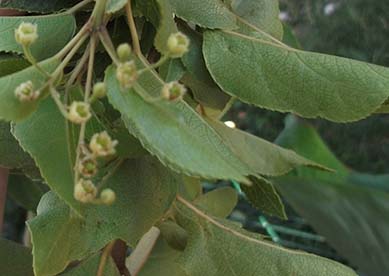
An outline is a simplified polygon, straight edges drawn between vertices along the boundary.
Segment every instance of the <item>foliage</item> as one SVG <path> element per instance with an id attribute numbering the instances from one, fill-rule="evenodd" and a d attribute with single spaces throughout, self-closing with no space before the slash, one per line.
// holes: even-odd
<path id="1" fill-rule="evenodd" d="M 119 275 L 109 255 L 119 240 L 133 249 L 126 267 L 118 267 L 121 273 L 126 270 L 142 274 L 167 264 L 174 267 L 175 275 L 290 275 L 356 275 L 351 269 L 330 260 L 306 253 L 289 250 L 268 242 L 263 236 L 248 232 L 225 218 L 236 205 L 236 195 L 230 190 L 220 189 L 208 194 L 202 194 L 200 180 L 235 180 L 246 186 L 244 190 L 251 202 L 266 212 L 284 217 L 283 205 L 269 178 L 283 175 L 300 166 L 308 166 L 316 170 L 329 171 L 327 167 L 313 161 L 315 156 L 303 157 L 250 134 L 224 126 L 219 120 L 236 99 L 267 109 L 295 113 L 311 118 L 320 117 L 338 122 L 347 122 L 362 119 L 379 110 L 388 97 L 389 69 L 371 64 L 294 49 L 281 42 L 283 31 L 278 16 L 278 2 L 265 0 L 241 1 L 208 0 L 204 1 L 162 1 L 84 0 L 69 9 L 69 1 L 53 1 L 50 5 L 41 0 L 38 6 L 25 1 L 15 1 L 13 5 L 1 5 L 31 12 L 63 11 L 46 15 L 4 18 L 0 52 L 22 54 L 31 65 L 26 68 L 18 67 L 0 77 L 0 117 L 4 121 L 1 135 L 8 138 L 0 141 L 0 149 L 15 152 L 0 162 L 2 166 L 24 171 L 24 162 L 31 156 L 40 173 L 36 180 L 46 183 L 51 191 L 42 196 L 37 209 L 37 216 L 27 222 L 32 241 L 32 264 L 35 275 L 79 274 Z M 23 185 L 27 191 L 17 197 L 29 208 L 36 206 L 36 189 L 28 199 L 29 185 Z M 31 256 L 23 252 L 20 262 L 31 263 Z M 161 258 L 147 258 L 151 254 L 161 254 Z M 15 31 L 19 45 L 11 34 Z"/>

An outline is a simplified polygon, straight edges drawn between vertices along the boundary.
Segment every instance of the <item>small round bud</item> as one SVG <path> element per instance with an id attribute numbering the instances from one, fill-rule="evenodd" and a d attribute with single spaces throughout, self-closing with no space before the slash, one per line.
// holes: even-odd
<path id="1" fill-rule="evenodd" d="M 105 189 L 101 192 L 100 197 L 100 198 L 103 204 L 110 205 L 114 203 L 116 199 L 116 195 L 114 191 L 110 189 Z"/>
<path id="2" fill-rule="evenodd" d="M 36 24 L 22 22 L 19 26 L 15 31 L 15 40 L 20 44 L 24 46 L 29 46 L 35 42 L 38 39 L 37 26 Z"/>
<path id="3" fill-rule="evenodd" d="M 85 203 L 89 203 L 95 200 L 96 198 L 97 193 L 97 189 L 95 185 L 94 185 L 92 181 L 83 179 L 80 179 L 76 185 L 75 184 L 74 193 L 74 198 L 79 201 Z"/>
<path id="4" fill-rule="evenodd" d="M 189 51 L 189 46 L 190 42 L 187 36 L 180 32 L 176 32 L 178 33 L 171 34 L 168 39 L 167 44 L 168 49 L 168 53 L 171 58 L 179 58 Z"/>
<path id="5" fill-rule="evenodd" d="M 116 140 L 112 140 L 111 138 L 106 131 L 102 131 L 104 132 L 94 134 L 90 142 L 89 147 L 92 153 L 96 156 L 102 157 L 112 155 L 116 152 L 115 148 L 118 143 Z"/>
<path id="6" fill-rule="evenodd" d="M 21 84 L 17 87 L 16 86 L 15 93 L 14 91 L 16 97 L 22 102 L 33 101 L 37 99 L 40 95 L 40 91 L 38 90 L 34 90 L 34 87 L 32 82 L 30 81 L 28 81 Z"/>
<path id="7" fill-rule="evenodd" d="M 133 61 L 127 61 L 127 62 L 119 64 L 119 65 L 116 71 L 116 76 L 121 86 L 126 89 L 131 88 L 138 78 L 138 73 L 135 62 Z"/>
<path id="8" fill-rule="evenodd" d="M 124 44 L 120 44 L 117 48 L 117 54 L 119 58 L 120 61 L 123 62 L 128 61 L 130 58 L 132 53 L 132 49 L 130 45 L 127 43 L 122 43 Z"/>
<path id="9" fill-rule="evenodd" d="M 107 93 L 107 88 L 105 83 L 103 82 L 99 82 L 95 84 L 93 88 L 93 97 L 97 99 L 100 99 L 105 97 Z"/>
<path id="10" fill-rule="evenodd" d="M 89 178 L 94 176 L 97 172 L 97 163 L 95 159 L 87 157 L 86 157 L 80 161 L 78 166 L 78 170 L 80 174 L 81 174 L 85 177 Z"/>
<path id="11" fill-rule="evenodd" d="M 72 122 L 76 124 L 81 124 L 87 122 L 91 117 L 90 107 L 89 103 L 73 101 L 69 108 L 68 119 Z"/>
<path id="12" fill-rule="evenodd" d="M 162 98 L 171 101 L 173 101 L 181 99 L 187 91 L 186 87 L 178 82 L 177 81 L 173 81 L 173 82 L 168 83 L 163 86 L 161 93 Z"/>

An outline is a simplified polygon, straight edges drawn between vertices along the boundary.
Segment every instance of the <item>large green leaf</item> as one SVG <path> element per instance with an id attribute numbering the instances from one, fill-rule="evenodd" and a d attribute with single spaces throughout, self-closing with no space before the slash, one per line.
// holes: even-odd
<path id="1" fill-rule="evenodd" d="M 15 93 L 15 88 L 19 86 L 20 84 L 29 80 L 33 82 L 35 88 L 37 89 L 41 87 L 44 83 L 46 79 L 35 67 L 31 66 L 23 70 L 0 78 L 0 85 L 1 89 L 0 94 L 0 119 L 8 121 L 20 121 L 24 119 L 32 113 L 38 106 L 40 100 L 29 102 L 21 102 L 16 98 Z M 40 63 L 43 68 L 49 72 L 52 72 L 58 65 L 60 61 L 56 58 L 51 58 Z"/>
<path id="2" fill-rule="evenodd" d="M 68 8 L 80 1 L 78 0 L 49 0 L 51 1 L 43 0 L 33 0 L 35 1 L 27 0 L 5 0 L 0 2 L 0 8 L 7 8 L 21 10 L 31 12 L 43 12 L 41 13 L 57 11 Z"/>
<path id="3" fill-rule="evenodd" d="M 187 21 L 194 23 L 202 27 L 213 29 L 219 28 L 220 29 L 233 29 L 237 27 L 236 23 L 236 19 L 233 13 L 228 10 L 228 9 L 221 0 L 169 0 L 173 9 L 177 16 L 182 18 Z"/>
<path id="4" fill-rule="evenodd" d="M 238 181 L 247 182 L 246 176 L 254 173 L 234 155 L 228 147 L 224 145 L 223 141 L 211 127 L 192 109 L 183 101 L 173 103 L 162 101 L 147 102 L 133 90 L 123 91 L 115 78 L 115 67 L 110 67 L 106 73 L 106 79 L 108 86 L 108 97 L 112 105 L 122 113 L 124 121 L 132 134 L 140 140 L 146 149 L 156 156 L 166 165 L 175 170 L 189 175 L 214 179 L 234 179 Z M 159 95 L 162 88 L 163 82 L 151 72 L 143 74 L 135 88 L 140 93 L 151 95 Z"/>
<path id="5" fill-rule="evenodd" d="M 178 214 L 177 218 L 180 225 L 188 231 L 189 237 L 188 244 L 182 255 L 178 258 L 178 262 L 182 265 L 187 274 L 194 276 L 199 275 L 243 275 L 299 275 L 303 276 L 308 275 L 321 275 L 325 276 L 332 275 L 356 275 L 352 270 L 334 261 L 310 254 L 305 253 L 284 248 L 263 240 L 262 236 L 248 232 L 225 220 L 218 220 L 207 215 L 199 209 L 188 208 L 180 203 L 177 208 Z"/>
<path id="6" fill-rule="evenodd" d="M 366 117 L 378 109 L 389 96 L 389 70 L 383 67 L 343 58 L 298 50 L 288 47 L 272 37 L 258 38 L 231 31 L 207 31 L 204 35 L 204 54 L 207 66 L 216 82 L 223 90 L 245 102 L 269 109 L 284 112 L 293 112 L 305 117 L 320 117 L 338 122 L 355 121 Z"/>
<path id="7" fill-rule="evenodd" d="M 65 276 L 78 276 L 97 275 L 98 268 L 100 262 L 101 254 L 96 254 L 91 257 L 86 260 L 85 260 L 75 267 L 69 270 L 62 274 L 60 275 Z M 120 273 L 111 257 L 108 257 L 106 264 L 103 271 L 103 275 L 106 276 L 120 276 Z"/>
<path id="8" fill-rule="evenodd" d="M 67 14 L 54 14 L 56 15 L 40 16 L 28 16 L 6 17 L 0 17 L 0 51 L 12 52 L 20 54 L 23 53 L 22 47 L 15 41 L 15 30 L 21 22 L 29 22 L 37 24 L 39 39 L 31 47 L 32 53 L 36 59 L 41 60 L 51 57 L 64 47 L 71 38 L 73 36 L 76 26 L 75 18 L 71 15 Z"/>
<path id="9" fill-rule="evenodd" d="M 293 149 L 303 156 L 308 156 L 314 160 L 319 160 L 327 166 L 338 170 L 337 174 L 333 174 L 302 168 L 297 169 L 295 174 L 277 179 L 275 182 L 284 199 L 291 204 L 299 214 L 303 216 L 314 229 L 320 234 L 344 257 L 360 270 L 368 275 L 383 276 L 389 274 L 389 266 L 387 261 L 387 253 L 389 249 L 389 240 L 387 236 L 389 229 L 389 196 L 387 192 L 389 180 L 389 176 L 377 176 L 357 173 L 349 170 L 337 159 L 324 143 L 312 126 L 294 117 L 288 117 L 285 129 L 277 140 L 282 145 Z"/>
<path id="10" fill-rule="evenodd" d="M 71 261 L 82 259 L 92 254 L 100 249 L 113 239 L 122 239 L 132 246 L 135 246 L 137 242 L 155 223 L 159 221 L 169 208 L 174 199 L 177 188 L 177 179 L 157 161 L 150 157 L 126 161 L 107 181 L 107 185 L 116 192 L 117 198 L 113 206 L 83 206 L 80 217 L 53 193 L 46 194 L 38 206 L 38 216 L 28 222 L 33 244 L 34 268 L 37 275 L 50 275 L 61 272 Z M 72 182 L 67 182 L 68 188 L 73 189 Z M 57 170 L 57 180 L 63 176 Z"/>
<path id="11" fill-rule="evenodd" d="M 34 274 L 32 268 L 32 257 L 30 249 L 23 246 L 14 242 L 2 239 L 0 239 L 0 275 L 9 276 L 13 275 L 18 276 L 33 276 Z"/>

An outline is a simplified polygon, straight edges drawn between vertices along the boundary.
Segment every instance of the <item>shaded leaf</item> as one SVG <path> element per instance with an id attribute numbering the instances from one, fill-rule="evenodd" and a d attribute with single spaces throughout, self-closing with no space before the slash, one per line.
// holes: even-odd
<path id="1" fill-rule="evenodd" d="M 234 14 L 231 13 L 221 0 L 169 0 L 172 7 L 175 13 L 178 17 L 182 18 L 187 21 L 194 23 L 202 27 L 213 29 L 219 28 L 220 29 L 232 29 L 236 28 L 236 20 Z"/>
<path id="2" fill-rule="evenodd" d="M 74 268 L 71 269 L 60 275 L 65 276 L 78 276 L 97 275 L 98 268 L 100 262 L 101 254 L 95 254 L 82 262 Z M 117 268 L 112 258 L 108 257 L 106 264 L 103 271 L 103 275 L 106 276 L 120 276 L 120 273 Z"/>
<path id="3" fill-rule="evenodd" d="M 185 73 L 186 70 L 180 59 L 171 59 L 168 61 L 159 68 L 159 73 L 162 78 L 165 82 L 168 82 L 180 80 Z"/>
<path id="4" fill-rule="evenodd" d="M 0 8 L 7 8 L 21 10 L 31 12 L 39 12 L 44 13 L 48 12 L 59 11 L 63 9 L 68 8 L 80 1 L 78 0 L 49 0 L 51 1 L 43 0 L 33 0 L 35 1 L 27 0 L 2 0 L 0 3 Z"/>
<path id="5" fill-rule="evenodd" d="M 207 66 L 216 82 L 223 90 L 245 102 L 269 109 L 284 112 L 293 112 L 308 118 L 320 117 L 337 122 L 345 122 L 359 120 L 368 116 L 379 108 L 389 95 L 388 87 L 389 83 L 389 70 L 383 67 L 343 58 L 293 49 L 281 43 L 274 38 L 266 39 L 257 38 L 230 31 L 207 31 L 204 36 L 204 53 Z"/>
<path id="6" fill-rule="evenodd" d="M 10 55 L 1 55 L 0 58 L 0 77 L 1 77 L 20 71 L 31 65 L 24 59 L 19 57 L 17 57 Z"/>
<path id="7" fill-rule="evenodd" d="M 3 239 L 0 239 L 0 275 L 8 276 L 14 275 L 33 276 L 34 274 L 32 268 L 32 257 L 30 249 L 27 248 L 21 245 L 11 241 Z"/>
<path id="8" fill-rule="evenodd" d="M 193 201 L 194 203 L 199 206 L 208 213 L 212 215 L 217 217 L 224 218 L 231 214 L 231 213 L 236 206 L 238 202 L 238 195 L 235 189 L 228 187 L 220 188 L 212 191 L 202 195 Z M 242 185 L 245 186 L 247 185 Z"/>
<path id="9" fill-rule="evenodd" d="M 75 18 L 71 15 L 67 14 L 54 14 L 56 15 L 40 16 L 27 16 L 5 17 L 0 17 L 0 51 L 11 52 L 21 54 L 23 53 L 23 49 L 15 40 L 15 30 L 21 22 L 29 22 L 37 25 L 39 38 L 31 47 L 32 54 L 36 59 L 41 60 L 51 57 L 64 47 L 66 44 L 73 36 L 76 26 Z"/>

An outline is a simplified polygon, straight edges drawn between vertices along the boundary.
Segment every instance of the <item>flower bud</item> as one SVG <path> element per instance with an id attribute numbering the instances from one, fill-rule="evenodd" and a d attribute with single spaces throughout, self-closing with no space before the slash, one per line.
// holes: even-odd
<path id="1" fill-rule="evenodd" d="M 116 195 L 114 191 L 110 189 L 105 189 L 101 192 L 100 197 L 100 198 L 103 204 L 110 205 L 114 203 L 116 199 Z"/>
<path id="2" fill-rule="evenodd" d="M 116 71 L 116 76 L 119 82 L 122 87 L 127 89 L 131 88 L 138 78 L 138 73 L 135 62 L 133 61 L 128 61 L 123 63 L 120 63 Z"/>
<path id="3" fill-rule="evenodd" d="M 68 119 L 72 122 L 76 124 L 81 124 L 87 122 L 91 117 L 90 106 L 88 103 L 75 101 L 70 105 L 69 110 Z"/>
<path id="4" fill-rule="evenodd" d="M 37 27 L 37 25 L 35 24 L 30 23 L 22 22 L 19 26 L 15 31 L 15 40 L 20 44 L 27 47 L 34 43 L 38 38 Z"/>
<path id="5" fill-rule="evenodd" d="M 187 91 L 186 87 L 178 82 L 177 81 L 173 81 L 164 85 L 161 92 L 161 97 L 164 99 L 171 101 L 173 101 L 181 99 Z"/>
<path id="6" fill-rule="evenodd" d="M 97 191 L 97 189 L 93 182 L 89 180 L 80 179 L 76 185 L 75 184 L 74 193 L 74 198 L 79 201 L 85 203 L 89 203 L 96 199 Z"/>
<path id="7" fill-rule="evenodd" d="M 103 82 L 99 82 L 95 84 L 93 88 L 93 98 L 98 99 L 104 98 L 106 96 L 107 92 L 107 88 L 105 83 Z"/>
<path id="8" fill-rule="evenodd" d="M 130 58 L 132 53 L 132 49 L 130 45 L 127 43 L 122 43 L 124 44 L 120 44 L 117 48 L 117 54 L 119 58 L 120 61 L 123 62 L 128 61 Z"/>
<path id="9" fill-rule="evenodd" d="M 97 172 L 97 163 L 95 159 L 88 157 L 83 158 L 85 159 L 80 160 L 78 167 L 78 169 L 79 173 L 88 178 L 93 177 Z"/>
<path id="10" fill-rule="evenodd" d="M 16 86 L 15 93 L 14 91 L 16 97 L 22 102 L 33 101 L 37 99 L 40 95 L 40 91 L 38 90 L 34 90 L 33 83 L 30 81 L 28 81 L 21 84 L 17 87 Z"/>
<path id="11" fill-rule="evenodd" d="M 116 140 L 112 140 L 111 138 L 106 131 L 102 131 L 104 132 L 94 134 L 90 142 L 89 147 L 92 153 L 96 156 L 102 157 L 112 155 L 116 152 L 115 148 L 118 143 Z"/>
<path id="12" fill-rule="evenodd" d="M 171 58 L 179 58 L 189 51 L 189 46 L 190 42 L 187 36 L 180 32 L 176 32 L 178 33 L 171 34 L 168 39 L 167 44 L 168 49 L 168 53 Z"/>

